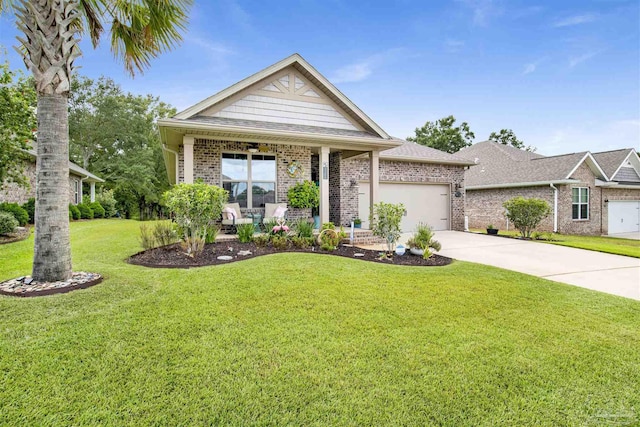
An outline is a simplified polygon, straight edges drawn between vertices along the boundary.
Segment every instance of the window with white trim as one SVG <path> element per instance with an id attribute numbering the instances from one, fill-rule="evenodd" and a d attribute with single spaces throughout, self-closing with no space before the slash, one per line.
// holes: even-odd
<path id="1" fill-rule="evenodd" d="M 74 204 L 78 204 L 80 202 L 79 197 L 79 182 L 78 180 L 74 180 Z"/>
<path id="2" fill-rule="evenodd" d="M 589 219 L 589 188 L 585 187 L 578 188 L 572 188 L 572 218 L 575 220 L 585 220 Z"/>
<path id="3" fill-rule="evenodd" d="M 243 208 L 255 208 L 264 207 L 266 203 L 275 203 L 276 179 L 276 155 L 233 153 L 223 153 L 221 161 L 222 165 L 222 180 L 223 188 L 229 192 L 229 203 L 238 203 Z"/>

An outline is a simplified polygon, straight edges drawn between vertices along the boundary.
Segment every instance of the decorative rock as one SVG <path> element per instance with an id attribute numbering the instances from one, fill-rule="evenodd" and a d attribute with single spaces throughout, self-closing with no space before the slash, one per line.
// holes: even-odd
<path id="1" fill-rule="evenodd" d="M 224 255 L 222 256 L 218 256 L 217 258 L 218 260 L 227 261 L 232 260 L 233 258 L 232 256 Z"/>
<path id="2" fill-rule="evenodd" d="M 36 295 L 41 294 L 49 294 L 53 291 L 60 292 L 64 292 L 65 287 L 72 290 L 83 285 L 98 281 L 103 277 L 97 273 L 77 272 L 73 272 L 71 279 L 63 281 L 49 282 L 36 282 L 31 276 L 23 276 L 0 283 L 0 293 L 22 296 L 29 296 L 26 294 L 32 294 Z"/>
<path id="3" fill-rule="evenodd" d="M 233 250 L 233 247 L 228 247 L 228 249 L 226 249 L 230 252 L 233 252 L 234 248 Z"/>
<path id="4" fill-rule="evenodd" d="M 363 253 L 354 253 L 354 257 L 363 257 L 366 255 Z"/>
<path id="5" fill-rule="evenodd" d="M 247 250 L 241 250 L 243 251 L 238 251 L 238 255 L 241 256 L 247 256 L 252 255 L 252 252 Z"/>

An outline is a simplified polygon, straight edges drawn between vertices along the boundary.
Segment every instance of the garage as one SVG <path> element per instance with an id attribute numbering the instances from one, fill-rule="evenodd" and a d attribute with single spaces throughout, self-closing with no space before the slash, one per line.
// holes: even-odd
<path id="1" fill-rule="evenodd" d="M 640 201 L 608 201 L 608 234 L 614 234 L 640 232 Z"/>
<path id="2" fill-rule="evenodd" d="M 402 232 L 412 232 L 418 223 L 422 222 L 432 226 L 434 230 L 450 230 L 450 184 L 440 184 L 381 182 L 379 186 L 379 196 L 381 201 L 394 204 L 403 203 L 405 207 L 405 215 L 402 220 L 401 226 Z M 358 191 L 359 215 L 363 223 L 363 228 L 369 228 L 369 182 L 360 182 Z"/>

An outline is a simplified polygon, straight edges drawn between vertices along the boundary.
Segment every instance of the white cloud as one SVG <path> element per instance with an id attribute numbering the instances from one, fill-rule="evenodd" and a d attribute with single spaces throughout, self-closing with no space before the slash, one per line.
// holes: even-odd
<path id="1" fill-rule="evenodd" d="M 189 35 L 184 38 L 187 43 L 191 43 L 203 48 L 210 53 L 216 55 L 223 56 L 235 53 L 229 48 L 220 43 L 210 41 L 203 39 L 199 37 Z"/>
<path id="2" fill-rule="evenodd" d="M 335 71 L 330 81 L 337 83 L 356 82 L 364 80 L 370 76 L 376 68 L 377 68 L 395 60 L 406 49 L 398 48 L 378 53 L 370 56 L 360 61 L 342 67 Z"/>
<path id="3" fill-rule="evenodd" d="M 472 20 L 474 25 L 479 26 L 487 26 L 490 18 L 502 14 L 502 11 L 495 0 L 455 0 L 459 3 L 461 3 L 472 10 L 473 14 Z"/>
<path id="4" fill-rule="evenodd" d="M 584 54 L 577 56 L 573 56 L 569 57 L 569 68 L 573 68 L 581 63 L 586 61 L 596 56 L 599 52 L 594 51 L 592 52 L 588 52 Z"/>
<path id="5" fill-rule="evenodd" d="M 448 39 L 444 42 L 445 48 L 448 52 L 458 52 L 465 46 L 465 42 L 460 40 Z"/>
<path id="6" fill-rule="evenodd" d="M 524 75 L 532 73 L 536 70 L 537 66 L 537 64 L 535 63 L 528 63 L 530 64 L 526 64 L 522 74 Z"/>
<path id="7" fill-rule="evenodd" d="M 589 23 L 594 21 L 597 19 L 597 15 L 593 14 L 583 14 L 579 15 L 570 16 L 562 19 L 555 20 L 552 26 L 557 28 L 562 27 L 572 26 Z"/>

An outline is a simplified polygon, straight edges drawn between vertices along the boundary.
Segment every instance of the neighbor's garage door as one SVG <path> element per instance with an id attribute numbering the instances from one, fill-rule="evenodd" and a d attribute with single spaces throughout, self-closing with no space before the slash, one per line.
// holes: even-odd
<path id="1" fill-rule="evenodd" d="M 611 234 L 625 233 L 640 232 L 640 201 L 610 201 L 608 204 L 608 233 Z"/>
<path id="2" fill-rule="evenodd" d="M 379 200 L 389 203 L 403 203 L 406 211 L 401 224 L 402 232 L 412 232 L 417 224 L 421 222 L 428 224 L 436 230 L 448 230 L 450 226 L 449 218 L 450 206 L 449 185 L 435 184 L 384 183 L 379 183 Z M 363 227 L 368 229 L 369 205 L 369 182 L 359 182 L 359 215 L 363 222 Z"/>

